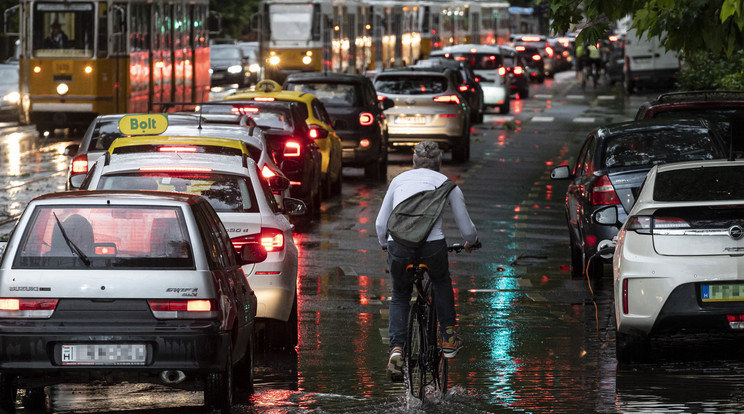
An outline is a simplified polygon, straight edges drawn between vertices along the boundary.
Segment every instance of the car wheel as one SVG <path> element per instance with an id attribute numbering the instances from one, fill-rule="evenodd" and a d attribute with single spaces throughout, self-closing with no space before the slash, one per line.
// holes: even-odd
<path id="1" fill-rule="evenodd" d="M 470 143 L 470 133 L 469 128 L 466 124 L 465 129 L 466 131 L 461 143 L 452 149 L 452 158 L 454 162 L 461 163 L 468 161 L 468 155 Z"/>
<path id="2" fill-rule="evenodd" d="M 330 198 L 331 194 L 332 194 L 331 190 L 332 184 L 330 180 L 330 172 L 328 172 L 321 182 L 322 194 L 322 198 L 326 199 Z"/>
<path id="3" fill-rule="evenodd" d="M 15 381 L 15 377 L 7 374 L 0 373 L 0 410 L 6 413 L 15 413 L 15 403 L 17 392 Z"/>
<path id="4" fill-rule="evenodd" d="M 236 365 L 234 370 L 235 384 L 235 397 L 237 401 L 244 402 L 248 402 L 254 391 L 254 352 L 255 342 L 254 335 L 251 335 L 244 357 Z"/>
<path id="5" fill-rule="evenodd" d="M 524 88 L 522 92 L 520 92 L 520 98 L 524 99 L 529 98 L 529 87 L 525 88 Z"/>
<path id="6" fill-rule="evenodd" d="M 297 303 L 296 297 L 287 322 L 271 319 L 267 319 L 266 333 L 268 342 L 268 349 L 284 350 L 290 352 L 294 351 L 298 341 L 298 326 Z"/>
<path id="7" fill-rule="evenodd" d="M 571 274 L 570 276 L 571 280 L 579 280 L 584 278 L 583 269 L 583 257 L 581 249 L 577 246 L 574 240 L 573 236 L 570 237 L 571 260 L 571 264 L 570 268 Z"/>
<path id="8" fill-rule="evenodd" d="M 500 107 L 499 112 L 501 114 L 508 114 L 510 111 L 510 101 L 508 97 L 505 100 L 504 104 Z"/>
<path id="9" fill-rule="evenodd" d="M 334 195 L 339 195 L 342 193 L 343 181 L 343 168 L 340 168 L 338 174 L 337 178 L 331 185 L 331 194 Z"/>
<path id="10" fill-rule="evenodd" d="M 215 410 L 225 414 L 229 414 L 232 406 L 233 392 L 233 382 L 232 349 L 227 348 L 227 361 L 225 369 L 223 371 L 208 373 L 204 383 L 204 397 L 205 405 L 208 410 Z"/>
<path id="11" fill-rule="evenodd" d="M 35 388 L 26 389 L 26 393 L 22 399 L 22 404 L 25 409 L 32 410 L 42 410 L 47 406 L 46 399 L 46 395 L 45 391 L 43 387 L 39 387 Z"/>
<path id="12" fill-rule="evenodd" d="M 650 342 L 648 338 L 637 335 L 627 334 L 616 331 L 616 357 L 619 363 L 624 364 L 634 362 L 643 362 L 648 360 L 650 348 Z"/>

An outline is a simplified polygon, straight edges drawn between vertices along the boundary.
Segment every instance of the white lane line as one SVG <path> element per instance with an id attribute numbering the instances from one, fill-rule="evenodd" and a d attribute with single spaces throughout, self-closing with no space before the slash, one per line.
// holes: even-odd
<path id="1" fill-rule="evenodd" d="M 572 122 L 577 123 L 593 123 L 595 122 L 595 118 L 591 117 L 576 117 L 578 118 L 574 118 Z"/>
<path id="2" fill-rule="evenodd" d="M 514 120 L 514 116 L 501 115 L 485 114 L 483 115 L 487 116 L 491 117 L 490 121 L 510 122 Z M 486 123 L 488 122 L 483 122 Z"/>
<path id="3" fill-rule="evenodd" d="M 533 123 L 534 122 L 553 122 L 555 118 L 554 117 L 542 116 L 536 116 L 532 118 Z"/>
<path id="4" fill-rule="evenodd" d="M 553 95 L 547 94 L 537 94 L 532 96 L 536 99 L 552 99 L 553 97 Z"/>
<path id="5" fill-rule="evenodd" d="M 584 95 L 568 95 L 567 94 L 566 99 L 580 100 L 585 98 Z"/>
<path id="6" fill-rule="evenodd" d="M 613 95 L 609 96 L 605 95 L 600 95 L 602 96 L 598 96 L 598 100 L 615 100 L 616 98 L 617 97 Z"/>

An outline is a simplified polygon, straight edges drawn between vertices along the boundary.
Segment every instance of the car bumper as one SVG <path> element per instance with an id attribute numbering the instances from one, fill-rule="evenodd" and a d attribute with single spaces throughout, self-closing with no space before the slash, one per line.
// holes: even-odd
<path id="1" fill-rule="evenodd" d="M 281 254 L 275 253 L 269 253 L 266 261 L 252 265 L 244 266 L 244 270 L 250 267 L 250 274 L 246 270 L 247 279 L 257 298 L 257 318 L 267 318 L 287 321 L 294 303 L 297 283 L 297 254 L 296 249 L 293 255 L 290 251 L 286 251 Z"/>
<path id="2" fill-rule="evenodd" d="M 337 134 L 341 137 L 343 150 L 342 155 L 342 161 L 344 166 L 357 167 L 361 167 L 376 162 L 380 159 L 380 152 L 381 148 L 380 143 L 381 138 L 378 130 L 368 131 L 348 131 L 336 130 Z M 364 148 L 360 143 L 363 139 L 367 139 L 370 143 Z"/>
<path id="3" fill-rule="evenodd" d="M 732 331 L 726 318 L 727 314 L 744 314 L 744 302 L 702 302 L 702 285 L 725 282 L 744 283 L 744 257 L 728 256 L 663 256 L 655 253 L 652 237 L 627 231 L 614 257 L 614 291 L 617 320 L 617 330 L 624 333 L 647 336 L 656 334 L 671 333 L 684 329 L 694 329 Z M 627 278 L 627 313 L 623 308 L 623 283 Z"/>
<path id="4" fill-rule="evenodd" d="M 464 127 L 466 123 L 466 111 L 459 111 L 456 116 L 447 118 L 436 114 L 428 114 L 424 116 L 425 122 L 416 125 L 396 123 L 397 115 L 390 114 L 391 121 L 388 126 L 389 140 L 389 146 L 395 146 L 403 142 L 412 140 L 418 142 L 429 137 L 439 139 L 445 141 L 459 141 L 464 134 Z"/>

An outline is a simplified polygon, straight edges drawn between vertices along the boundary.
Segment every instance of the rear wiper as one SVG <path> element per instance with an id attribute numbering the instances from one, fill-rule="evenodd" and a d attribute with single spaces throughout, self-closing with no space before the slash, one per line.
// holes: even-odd
<path id="1" fill-rule="evenodd" d="M 60 221 L 55 213 L 53 213 L 57 224 L 65 241 L 67 245 L 70 249 L 72 253 L 78 255 L 79 257 L 88 268 L 91 263 L 89 258 L 85 254 L 68 236 Z"/>

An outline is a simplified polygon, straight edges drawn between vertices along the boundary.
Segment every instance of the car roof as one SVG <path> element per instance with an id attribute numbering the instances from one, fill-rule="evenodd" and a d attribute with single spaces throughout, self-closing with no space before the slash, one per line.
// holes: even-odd
<path id="1" fill-rule="evenodd" d="M 162 135 L 185 136 L 212 138 L 222 138 L 239 139 L 244 140 L 248 139 L 255 142 L 262 142 L 260 135 L 250 135 L 250 127 L 235 124 L 205 123 L 198 128 L 188 125 L 180 125 L 170 126 Z M 260 128 L 254 131 L 260 133 Z"/>
<path id="2" fill-rule="evenodd" d="M 410 67 L 394 68 L 388 68 L 377 74 L 376 78 L 384 76 L 394 75 L 397 76 L 401 75 L 406 76 L 414 76 L 427 75 L 445 77 L 448 71 L 455 71 L 451 68 L 445 68 L 441 71 L 436 69 L 432 67 L 418 67 L 408 66 Z"/>
<path id="3" fill-rule="evenodd" d="M 703 119 L 697 119 L 692 118 L 688 119 L 652 119 L 632 121 L 623 122 L 599 127 L 595 129 L 600 136 L 609 136 L 653 129 L 663 130 L 664 129 L 691 128 L 703 128 L 710 129 L 711 127 L 708 122 Z"/>
<path id="4" fill-rule="evenodd" d="M 69 191 L 44 194 L 33 199 L 30 203 L 45 204 L 52 204 L 55 202 L 60 202 L 66 204 L 94 202 L 96 200 L 114 200 L 123 201 L 130 200 L 140 202 L 146 201 L 155 204 L 159 202 L 178 202 L 194 204 L 200 201 L 202 197 L 189 194 L 172 192 L 150 191 L 145 192 L 141 191 L 110 191 L 88 190 L 80 190 L 76 191 Z"/>
<path id="5" fill-rule="evenodd" d="M 679 162 L 661 164 L 657 166 L 657 172 L 664 172 L 676 170 L 688 169 L 706 167 L 733 166 L 744 167 L 744 160 L 742 159 L 733 160 L 723 159 L 717 159 L 713 160 L 703 160 Z"/>
<path id="6" fill-rule="evenodd" d="M 652 103 L 653 104 L 699 102 L 716 102 L 720 101 L 731 102 L 737 102 L 744 103 L 744 91 L 738 90 L 701 90 L 697 91 L 690 91 L 672 92 L 659 95 Z"/>
<path id="7" fill-rule="evenodd" d="M 360 74 L 353 74 L 329 72 L 297 72 L 288 75 L 285 82 L 286 83 L 298 81 L 321 81 L 328 80 L 336 82 L 351 82 L 355 83 L 364 81 L 366 77 Z"/>
<path id="8" fill-rule="evenodd" d="M 210 168 L 212 172 L 245 175 L 251 175 L 250 171 L 256 171 L 255 162 L 250 158 L 233 162 L 227 162 L 224 156 L 215 154 L 167 153 L 129 153 L 125 154 L 115 154 L 110 156 L 103 170 L 103 175 L 114 172 L 136 171 L 140 168 L 153 167 L 163 168 L 166 173 L 169 166 L 181 170 L 191 168 Z"/>
<path id="9" fill-rule="evenodd" d="M 471 44 L 459 44 L 445 47 L 440 51 L 447 53 L 447 52 L 452 53 L 501 53 L 500 47 L 491 45 Z M 476 49 L 474 51 L 470 49 Z"/>
<path id="10" fill-rule="evenodd" d="M 244 153 L 249 153 L 244 142 L 240 140 L 229 138 L 189 136 L 146 135 L 142 136 L 131 136 L 118 138 L 110 145 L 108 152 L 113 153 L 116 148 L 138 145 L 208 145 L 238 149 Z"/>

